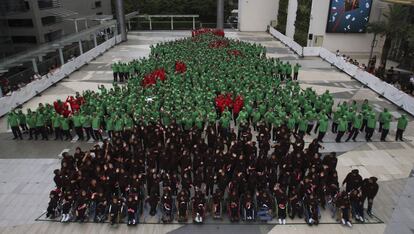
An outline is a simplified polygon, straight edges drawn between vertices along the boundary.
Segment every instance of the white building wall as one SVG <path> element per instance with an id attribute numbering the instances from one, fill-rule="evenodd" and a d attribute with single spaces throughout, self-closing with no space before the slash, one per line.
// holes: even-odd
<path id="1" fill-rule="evenodd" d="M 296 14 L 298 5 L 298 1 L 296 0 L 289 0 L 288 9 L 287 21 L 286 30 L 286 36 L 293 38 L 294 36 L 295 28 Z"/>
<path id="2" fill-rule="evenodd" d="M 342 52 L 347 53 L 358 53 L 365 54 L 370 52 L 371 45 L 373 38 L 373 34 L 365 33 L 325 33 L 328 17 L 330 0 L 313 0 L 312 5 L 310 24 L 309 33 L 314 34 L 313 41 L 309 41 L 308 47 L 314 45 L 315 41 L 315 36 L 323 36 L 323 42 L 322 47 L 332 51 L 340 50 Z M 379 2 L 381 1 L 374 0 L 372 10 L 371 8 L 370 22 L 377 21 L 380 15 L 387 9 L 386 4 Z M 383 41 L 381 38 L 377 37 L 379 41 L 373 51 L 378 53 L 381 49 Z"/>
<path id="3" fill-rule="evenodd" d="M 277 16 L 277 11 L 279 3 L 279 0 L 239 0 L 239 31 L 266 31 L 268 26 L 272 20 L 276 20 Z"/>

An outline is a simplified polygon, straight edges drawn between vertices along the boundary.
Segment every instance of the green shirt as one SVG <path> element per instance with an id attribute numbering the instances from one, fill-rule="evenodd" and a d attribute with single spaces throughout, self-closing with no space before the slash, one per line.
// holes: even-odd
<path id="1" fill-rule="evenodd" d="M 63 130 L 65 131 L 70 129 L 69 124 L 69 119 L 67 118 L 61 118 L 61 124 L 62 130 Z"/>
<path id="2" fill-rule="evenodd" d="M 408 124 L 408 121 L 406 117 L 404 116 L 402 116 L 398 119 L 397 128 L 401 130 L 405 130 Z"/>
<path id="3" fill-rule="evenodd" d="M 328 120 L 326 118 L 322 118 L 321 120 L 320 118 L 319 125 L 319 132 L 324 133 L 326 133 L 328 129 Z"/>
<path id="4" fill-rule="evenodd" d="M 77 115 L 74 115 L 72 118 L 73 123 L 74 127 L 82 127 L 81 116 Z"/>
<path id="5" fill-rule="evenodd" d="M 7 120 L 9 126 L 12 127 L 17 127 L 19 124 L 19 120 L 17 119 L 19 119 L 17 115 L 13 113 L 9 113 Z"/>

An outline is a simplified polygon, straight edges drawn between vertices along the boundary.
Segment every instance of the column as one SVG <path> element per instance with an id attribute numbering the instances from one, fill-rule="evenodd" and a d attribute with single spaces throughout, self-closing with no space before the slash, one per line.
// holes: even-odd
<path id="1" fill-rule="evenodd" d="M 36 62 L 36 58 L 32 58 L 32 61 L 33 69 L 35 73 L 39 73 L 38 70 L 37 63 Z"/>
<path id="2" fill-rule="evenodd" d="M 193 30 L 195 30 L 195 17 L 193 17 Z"/>
<path id="3" fill-rule="evenodd" d="M 120 26 L 121 39 L 122 41 L 126 41 L 127 39 L 126 27 L 125 22 L 125 18 L 124 9 L 123 0 L 116 0 L 116 7 L 117 19 L 118 23 Z"/>
<path id="4" fill-rule="evenodd" d="M 221 29 L 225 28 L 224 27 L 224 0 L 217 0 L 217 23 L 216 28 Z"/>
<path id="5" fill-rule="evenodd" d="M 78 43 L 79 43 L 79 46 L 80 54 L 84 54 L 83 53 L 82 41 L 80 39 Z"/>
<path id="6" fill-rule="evenodd" d="M 75 32 L 78 33 L 78 28 L 77 21 L 75 18 L 74 22 L 75 26 Z"/>
<path id="7" fill-rule="evenodd" d="M 64 63 L 65 63 L 63 53 L 62 48 L 59 48 L 58 50 L 61 63 L 62 66 Z"/>
<path id="8" fill-rule="evenodd" d="M 151 31 L 152 29 L 152 24 L 151 17 L 149 17 L 149 27 Z"/>
<path id="9" fill-rule="evenodd" d="M 97 47 L 98 46 L 97 41 L 96 33 L 93 34 L 94 47 Z"/>

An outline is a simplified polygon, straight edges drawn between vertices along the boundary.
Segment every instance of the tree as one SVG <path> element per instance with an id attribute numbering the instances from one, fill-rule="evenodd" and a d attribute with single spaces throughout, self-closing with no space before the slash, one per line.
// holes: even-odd
<path id="1" fill-rule="evenodd" d="M 383 44 L 381 59 L 381 64 L 387 65 L 386 64 L 388 56 L 392 43 L 392 41 L 400 37 L 404 37 L 405 32 L 408 28 L 407 20 L 408 14 L 408 8 L 405 6 L 397 4 L 392 4 L 394 5 L 389 5 L 389 11 L 383 14 L 386 20 L 370 23 L 367 26 L 367 31 L 371 33 L 378 34 L 385 37 L 384 46 Z"/>

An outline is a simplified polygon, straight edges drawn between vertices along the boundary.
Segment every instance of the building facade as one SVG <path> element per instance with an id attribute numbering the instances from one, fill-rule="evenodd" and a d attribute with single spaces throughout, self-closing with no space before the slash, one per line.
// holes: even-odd
<path id="1" fill-rule="evenodd" d="M 110 0 L 15 0 L 2 0 L 0 3 L 0 40 L 1 44 L 0 51 L 0 56 L 4 58 L 10 55 L 27 49 L 33 46 L 56 40 L 64 35 L 70 34 L 76 31 L 73 20 L 78 17 L 87 17 L 104 14 L 108 15 L 112 14 Z M 78 28 L 81 30 L 87 26 L 86 22 Z M 93 25 L 93 22 L 88 23 Z"/>
<path id="2" fill-rule="evenodd" d="M 364 11 L 365 15 L 361 16 L 361 20 L 367 20 L 364 23 L 383 20 L 382 15 L 387 9 L 387 2 L 379 0 L 344 0 L 340 1 L 332 0 L 313 0 L 311 5 L 308 30 L 308 39 L 304 46 L 321 46 L 332 51 L 340 50 L 345 53 L 355 53 L 366 54 L 370 52 L 373 43 L 374 35 L 370 33 L 366 33 L 365 30 L 346 32 L 347 26 L 343 27 L 335 33 L 328 29 L 328 23 L 331 19 L 336 20 L 340 17 L 351 22 L 355 21 L 355 17 L 351 13 L 360 14 Z M 252 0 L 239 0 L 239 31 L 265 31 L 268 25 L 276 26 L 278 23 L 279 4 L 286 6 L 286 16 L 285 35 L 294 39 L 297 16 L 300 0 L 263 0 L 258 1 Z M 379 53 L 382 47 L 383 38 L 377 37 L 374 43 L 374 53 Z M 339 7 L 334 6 L 339 2 L 344 4 Z M 342 25 L 338 23 L 334 25 L 336 29 Z"/>

